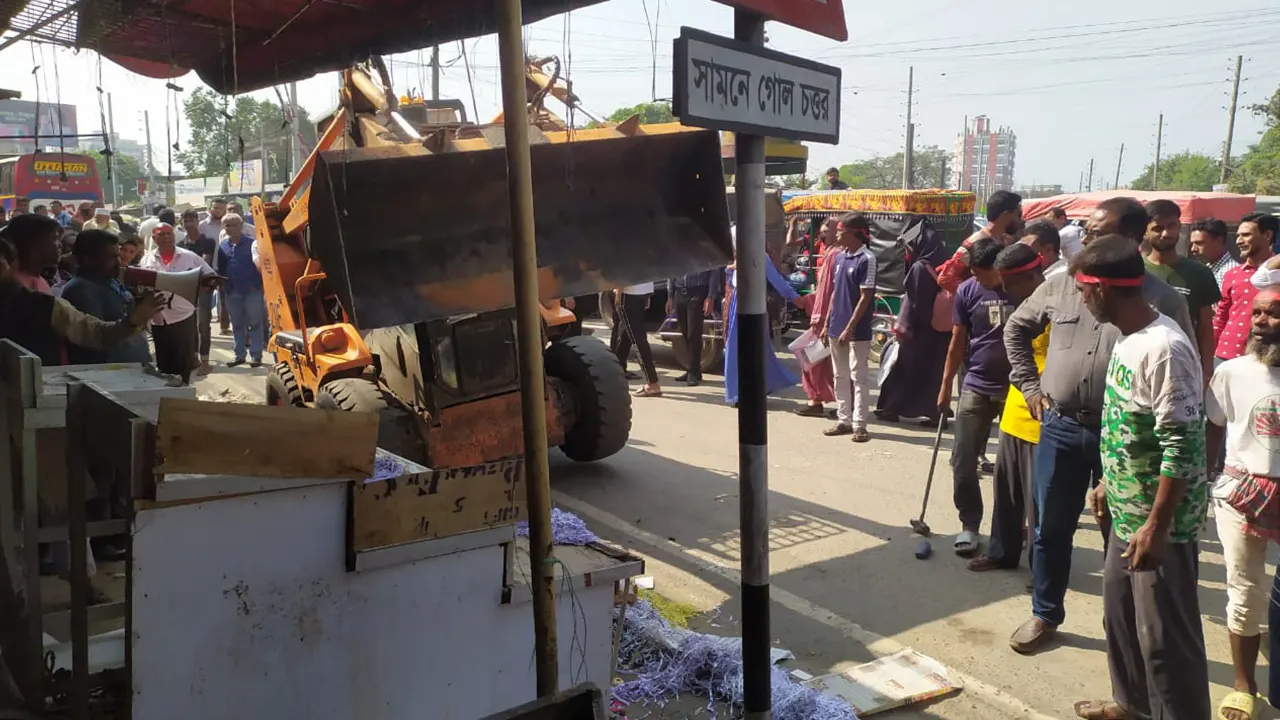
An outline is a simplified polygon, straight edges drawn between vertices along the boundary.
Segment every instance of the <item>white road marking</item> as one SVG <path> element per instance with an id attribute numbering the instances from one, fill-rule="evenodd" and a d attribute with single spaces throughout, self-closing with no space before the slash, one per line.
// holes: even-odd
<path id="1" fill-rule="evenodd" d="M 737 568 L 712 555 L 670 541 L 636 527 L 618 517 L 559 491 L 552 491 L 556 503 L 578 514 L 609 527 L 633 540 L 656 549 L 666 548 L 687 556 L 703 567 L 737 584 L 742 582 Z M 895 640 L 878 635 L 839 615 L 775 585 L 770 585 L 771 600 L 794 612 L 838 630 L 847 637 L 863 645 L 871 652 L 878 656 L 890 655 L 908 647 Z M 963 684 L 965 695 L 975 696 L 995 707 L 1027 720 L 1056 720 L 1053 716 L 1047 715 L 1001 689 L 949 667 L 952 678 Z"/>

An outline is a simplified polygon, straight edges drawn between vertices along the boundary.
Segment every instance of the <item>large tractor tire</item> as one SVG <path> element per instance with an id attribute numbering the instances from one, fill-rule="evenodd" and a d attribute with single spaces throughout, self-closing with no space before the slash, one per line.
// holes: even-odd
<path id="1" fill-rule="evenodd" d="M 419 422 L 412 412 L 402 406 L 373 381 L 362 378 L 339 378 L 324 383 L 317 393 L 315 407 L 319 409 L 374 413 L 379 415 L 378 447 L 419 464 L 426 464 L 428 459 L 424 439 L 419 428 Z"/>
<path id="2" fill-rule="evenodd" d="M 277 406 L 304 406 L 304 399 L 295 376 L 289 366 L 283 362 L 273 366 L 266 377 L 266 401 L 268 405 Z"/>
<path id="3" fill-rule="evenodd" d="M 710 337 L 704 337 L 701 358 L 701 370 L 705 373 L 714 373 L 721 370 L 724 359 L 724 345 L 721 339 Z M 673 356 L 678 368 L 688 371 L 687 364 L 688 351 L 684 338 L 677 336 L 671 342 Z"/>
<path id="4" fill-rule="evenodd" d="M 623 448 L 628 440 L 631 427 L 632 413 L 630 392 L 622 367 L 615 356 L 602 341 L 591 337 L 572 337 L 548 346 L 544 354 L 546 375 L 565 381 L 573 388 L 576 402 L 576 421 L 573 427 L 566 428 L 565 439 L 560 448 L 567 457 L 577 462 L 592 462 L 611 456 Z"/>

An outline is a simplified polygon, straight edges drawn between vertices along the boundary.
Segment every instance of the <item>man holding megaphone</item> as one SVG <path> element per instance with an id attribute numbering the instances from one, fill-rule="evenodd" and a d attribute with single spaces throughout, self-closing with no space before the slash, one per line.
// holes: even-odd
<path id="1" fill-rule="evenodd" d="M 199 366 L 198 351 L 199 335 L 196 320 L 196 303 L 202 287 L 218 285 L 222 280 L 203 258 L 187 249 L 176 246 L 176 234 L 173 225 L 162 222 L 155 226 L 153 233 L 154 249 L 143 258 L 138 270 L 126 269 L 124 278 L 126 285 L 154 287 L 160 299 L 160 306 L 151 323 L 152 335 L 156 353 L 156 366 L 161 372 L 180 376 L 184 383 L 189 382 L 192 371 Z"/>

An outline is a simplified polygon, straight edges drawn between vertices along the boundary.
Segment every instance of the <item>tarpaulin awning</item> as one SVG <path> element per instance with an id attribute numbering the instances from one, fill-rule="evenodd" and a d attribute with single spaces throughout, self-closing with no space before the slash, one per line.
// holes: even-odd
<path id="1" fill-rule="evenodd" d="M 131 70 L 155 77 L 169 77 L 193 68 L 207 85 L 221 93 L 246 92 L 345 68 L 372 55 L 399 53 L 497 31 L 496 3 L 487 0 L 0 0 L 0 19 L 9 30 L 32 33 L 39 39 L 95 50 Z M 528 23 L 597 3 L 602 0 L 523 0 L 523 20 Z"/>
<path id="2" fill-rule="evenodd" d="M 814 192 L 792 197 L 785 202 L 786 213 L 811 212 L 871 212 L 916 214 L 941 216 L 974 214 L 975 193 L 946 190 L 836 190 Z"/>
<path id="3" fill-rule="evenodd" d="M 1144 204 L 1159 199 L 1171 200 L 1181 208 L 1181 218 L 1184 223 L 1193 222 L 1209 218 L 1216 218 L 1231 224 L 1237 223 L 1241 217 L 1255 212 L 1255 196 L 1227 193 L 1176 191 L 1148 191 L 1116 190 L 1061 195 L 1023 201 L 1023 215 L 1028 221 L 1041 217 L 1054 208 L 1064 208 L 1070 220 L 1086 220 L 1102 201 L 1116 197 L 1132 197 Z"/>

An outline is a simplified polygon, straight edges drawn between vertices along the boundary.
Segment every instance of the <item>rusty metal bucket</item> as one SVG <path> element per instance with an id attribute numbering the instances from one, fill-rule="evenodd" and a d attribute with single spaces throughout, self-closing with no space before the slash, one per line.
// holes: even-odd
<path id="1" fill-rule="evenodd" d="M 358 328 L 371 329 L 512 306 L 514 302 L 505 152 L 500 148 L 434 154 L 415 144 L 325 152 L 317 163 L 309 204 L 311 254 L 322 263 L 331 284 Z M 718 134 L 707 131 L 612 137 L 563 143 L 540 142 L 531 146 L 541 298 L 546 299 L 575 296 L 726 265 L 733 256 Z"/>

